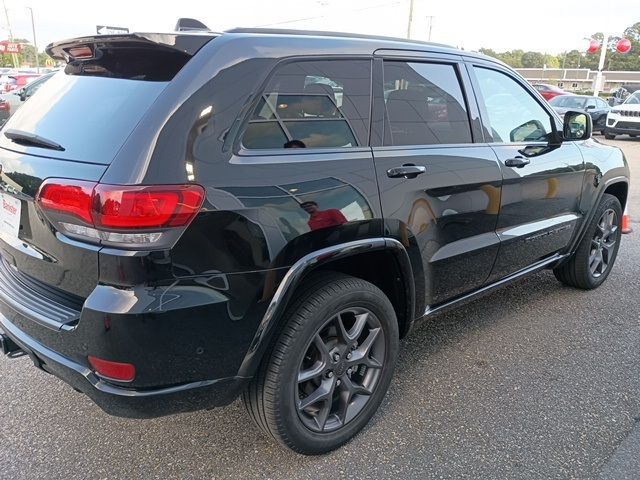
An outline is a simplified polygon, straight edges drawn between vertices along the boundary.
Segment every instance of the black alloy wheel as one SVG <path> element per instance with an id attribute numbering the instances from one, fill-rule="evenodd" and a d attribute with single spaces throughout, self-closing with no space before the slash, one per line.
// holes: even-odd
<path id="1" fill-rule="evenodd" d="M 385 359 L 385 345 L 384 332 L 376 315 L 366 308 L 355 307 L 341 311 L 330 318 L 318 330 L 309 343 L 299 368 L 296 405 L 299 416 L 306 427 L 315 432 L 329 432 L 345 425 L 359 414 L 370 399 L 378 384 Z"/>
<path id="2" fill-rule="evenodd" d="M 618 224 L 617 213 L 611 208 L 607 208 L 602 214 L 599 220 L 592 239 L 592 246 L 589 258 L 589 270 L 595 279 L 606 273 L 609 268 L 613 263 L 614 253 L 616 249 Z"/>

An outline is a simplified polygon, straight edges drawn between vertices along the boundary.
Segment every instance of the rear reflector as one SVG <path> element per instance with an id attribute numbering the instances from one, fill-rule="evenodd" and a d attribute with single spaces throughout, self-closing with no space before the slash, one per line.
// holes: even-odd
<path id="1" fill-rule="evenodd" d="M 197 214 L 201 207 L 205 196 L 204 188 L 196 184 L 148 186 L 126 186 L 106 185 L 74 180 L 50 179 L 43 183 L 37 195 L 37 201 L 45 213 L 51 212 L 50 219 L 67 233 L 112 244 L 143 245 L 153 244 L 159 241 L 163 234 L 168 230 L 187 226 Z"/>
<path id="2" fill-rule="evenodd" d="M 127 363 L 114 362 L 105 360 L 89 355 L 88 358 L 89 363 L 99 376 L 109 380 L 113 380 L 123 382 L 129 382 L 134 380 L 135 376 L 135 369 L 134 365 Z"/>

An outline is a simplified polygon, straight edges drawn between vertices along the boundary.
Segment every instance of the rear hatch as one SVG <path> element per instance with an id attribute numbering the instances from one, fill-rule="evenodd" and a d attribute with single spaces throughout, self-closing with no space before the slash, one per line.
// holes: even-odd
<path id="1" fill-rule="evenodd" d="M 0 300 L 13 305 L 17 301 L 31 305 L 31 311 L 44 299 L 51 298 L 63 305 L 79 307 L 98 282 L 98 252 L 100 247 L 68 238 L 56 231 L 36 202 L 37 193 L 44 180 L 56 178 L 98 182 L 127 138 L 170 81 L 200 47 L 214 37 L 209 35 L 169 34 L 131 34 L 126 35 L 86 37 L 52 44 L 46 49 L 53 57 L 67 61 L 66 68 L 49 79 L 0 130 L 0 285 Z M 15 290 L 16 285 L 30 288 Z M 13 287 L 6 286 L 9 281 L 13 282 Z M 16 300 L 16 295 L 25 298 Z"/>

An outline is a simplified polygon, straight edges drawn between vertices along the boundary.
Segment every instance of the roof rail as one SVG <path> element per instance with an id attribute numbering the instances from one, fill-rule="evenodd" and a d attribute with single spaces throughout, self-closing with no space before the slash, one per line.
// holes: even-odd
<path id="1" fill-rule="evenodd" d="M 206 25 L 199 21 L 195 19 L 189 18 L 179 18 L 177 22 L 175 27 L 175 31 L 201 31 L 212 32 Z"/>
<path id="2" fill-rule="evenodd" d="M 288 35 L 335 37 L 352 38 L 357 39 L 391 41 L 409 44 L 416 44 L 449 48 L 455 48 L 449 45 L 432 42 L 428 42 L 411 39 L 374 35 L 343 32 L 304 30 L 255 27 L 238 27 L 226 30 L 223 33 L 265 34 Z"/>

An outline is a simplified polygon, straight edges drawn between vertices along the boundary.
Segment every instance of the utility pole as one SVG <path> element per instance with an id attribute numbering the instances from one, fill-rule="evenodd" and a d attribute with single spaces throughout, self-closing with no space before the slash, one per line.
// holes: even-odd
<path id="1" fill-rule="evenodd" d="M 2 0 L 7 26 L 9 33 L 9 40 L 13 42 L 13 36 L 10 24 L 8 12 L 6 5 L 5 0 Z M 17 61 L 17 56 L 14 52 L 12 55 L 12 60 L 14 68 L 18 68 Z"/>
<path id="2" fill-rule="evenodd" d="M 411 35 L 411 30 L 413 14 L 414 2 L 414 0 L 410 0 L 409 15 L 408 19 L 407 34 L 407 38 L 410 39 Z"/>
<path id="3" fill-rule="evenodd" d="M 602 87 L 602 71 L 604 67 L 606 53 L 608 46 L 608 36 L 605 34 L 602 41 L 599 62 L 595 80 L 594 85 L 594 91 L 593 95 L 597 97 Z"/>
<path id="4" fill-rule="evenodd" d="M 31 17 L 31 21 L 33 37 L 33 42 L 35 50 L 35 58 L 36 70 L 39 75 L 40 71 L 39 58 L 39 53 L 37 43 L 35 25 L 34 20 L 34 16 L 32 7 L 26 7 L 30 11 Z"/>
<path id="5" fill-rule="evenodd" d="M 432 32 L 433 22 L 434 16 L 427 16 L 428 21 L 429 21 L 428 40 L 429 41 L 431 41 Z"/>

